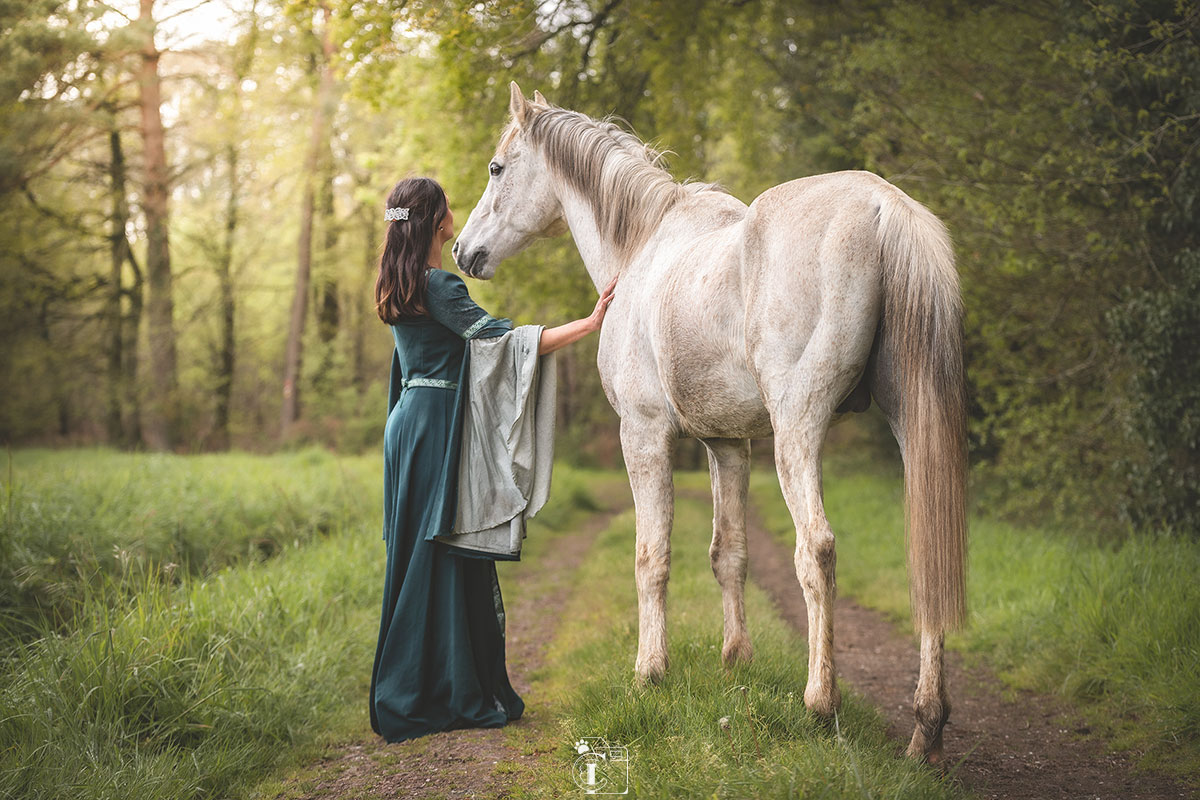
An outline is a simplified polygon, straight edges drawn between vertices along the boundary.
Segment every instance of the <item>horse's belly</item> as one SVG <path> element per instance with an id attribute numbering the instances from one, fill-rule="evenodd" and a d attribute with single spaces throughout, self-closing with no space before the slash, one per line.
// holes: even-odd
<path id="1" fill-rule="evenodd" d="M 705 381 L 701 375 L 699 379 L 676 382 L 671 388 L 670 397 L 677 413 L 684 433 L 699 438 L 763 438 L 773 434 L 769 414 L 755 387 L 753 392 L 744 391 L 744 387 Z"/>
<path id="2" fill-rule="evenodd" d="M 662 295 L 671 299 L 660 306 L 654 326 L 657 340 L 656 355 L 665 392 L 678 417 L 685 434 L 698 437 L 755 438 L 771 435 L 770 417 L 746 361 L 744 308 L 733 237 L 698 243 L 675 264 Z"/>

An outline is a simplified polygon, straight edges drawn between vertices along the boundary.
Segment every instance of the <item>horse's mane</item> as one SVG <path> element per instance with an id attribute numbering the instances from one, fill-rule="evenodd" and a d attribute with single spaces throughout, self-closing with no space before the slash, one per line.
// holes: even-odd
<path id="1" fill-rule="evenodd" d="M 597 120 L 578 112 L 551 106 L 532 109 L 523 129 L 531 143 L 540 148 L 550 168 L 576 190 L 592 201 L 600 234 L 614 243 L 620 252 L 631 253 L 643 244 L 674 204 L 690 194 L 706 191 L 723 191 L 714 184 L 678 183 L 660 163 L 664 155 L 615 123 L 612 116 Z M 519 131 L 514 120 L 502 135 L 498 151 L 502 152 Z"/>

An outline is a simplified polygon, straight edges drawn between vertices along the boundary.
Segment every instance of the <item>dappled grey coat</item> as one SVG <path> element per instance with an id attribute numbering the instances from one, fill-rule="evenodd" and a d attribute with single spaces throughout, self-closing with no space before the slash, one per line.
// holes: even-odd
<path id="1" fill-rule="evenodd" d="M 457 511 L 452 534 L 435 537 L 455 546 L 511 560 L 519 556 L 525 533 L 525 520 L 535 515 L 548 499 L 552 467 L 556 390 L 556 367 L 553 354 L 537 355 L 543 326 L 525 324 L 499 336 L 469 340 L 469 370 L 459 462 Z"/>

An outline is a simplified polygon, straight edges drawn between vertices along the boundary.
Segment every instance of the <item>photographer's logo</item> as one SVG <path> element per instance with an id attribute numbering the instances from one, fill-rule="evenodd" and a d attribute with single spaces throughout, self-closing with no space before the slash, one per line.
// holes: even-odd
<path id="1" fill-rule="evenodd" d="M 588 794 L 602 794 L 621 795 L 628 794 L 629 784 L 629 759 L 627 747 L 608 743 L 603 737 L 585 737 L 576 742 L 574 748 L 578 755 L 573 764 L 573 778 L 577 785 Z"/>

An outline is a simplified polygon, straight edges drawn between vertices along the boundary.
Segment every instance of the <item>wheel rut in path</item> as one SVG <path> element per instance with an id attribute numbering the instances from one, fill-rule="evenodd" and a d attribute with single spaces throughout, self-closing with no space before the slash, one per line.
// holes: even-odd
<path id="1" fill-rule="evenodd" d="M 1134 773 L 1130 758 L 1109 752 L 1101 741 L 1077 735 L 1088 731 L 1065 702 L 1057 698 L 1021 691 L 1015 701 L 1003 699 L 1001 680 L 986 667 L 966 667 L 958 652 L 947 651 L 947 678 L 952 710 L 944 735 L 948 769 L 955 769 L 954 779 L 983 798 L 1046 800 L 1093 798 L 1105 800 L 1163 800 L 1167 798 L 1196 798 L 1199 793 L 1168 777 L 1144 772 Z M 905 635 L 879 613 L 865 608 L 842 596 L 835 601 L 834 630 L 835 665 L 839 676 L 878 707 L 885 718 L 900 755 L 910 739 L 915 719 L 911 707 L 920 658 L 916 637 Z M 806 607 L 794 567 L 792 548 L 776 539 L 766 528 L 752 502 L 746 511 L 750 578 L 768 593 L 779 612 L 804 638 L 807 634 Z M 709 492 L 697 491 L 694 497 L 712 502 Z"/>
<path id="2" fill-rule="evenodd" d="M 503 798 L 509 796 L 520 773 L 519 764 L 536 760 L 549 750 L 538 746 L 552 730 L 549 705 L 530 695 L 530 674 L 542 665 L 548 644 L 553 640 L 561 619 L 559 612 L 570 598 L 573 578 L 599 532 L 606 528 L 613 517 L 629 504 L 612 503 L 571 532 L 559 534 L 545 551 L 502 577 L 502 587 L 516 581 L 524 589 L 517 601 L 505 598 L 506 656 L 511 684 L 527 705 L 521 717 L 504 728 L 475 728 L 446 731 L 391 745 L 370 732 L 361 739 L 335 749 L 291 781 L 279 797 L 294 800 L 335 800 L 339 798 Z M 512 728 L 523 732 L 524 747 L 509 744 Z"/>

